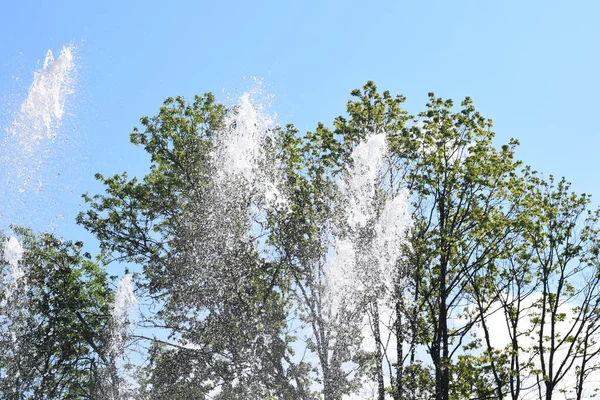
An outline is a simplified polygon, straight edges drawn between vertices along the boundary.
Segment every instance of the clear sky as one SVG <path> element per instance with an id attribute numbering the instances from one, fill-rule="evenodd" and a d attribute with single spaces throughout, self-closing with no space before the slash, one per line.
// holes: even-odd
<path id="1" fill-rule="evenodd" d="M 494 120 L 499 144 L 514 136 L 523 143 L 517 156 L 542 171 L 569 178 L 575 190 L 594 194 L 598 205 L 600 196 L 599 160 L 600 126 L 597 122 L 600 99 L 600 2 L 590 1 L 281 1 L 83 1 L 1 0 L 0 31 L 0 138 L 25 95 L 34 73 L 49 48 L 57 55 L 63 45 L 76 44 L 77 86 L 67 106 L 72 115 L 60 134 L 76 143 L 60 156 L 54 167 L 66 182 L 47 190 L 57 192 L 65 219 L 59 224 L 70 225 L 80 206 L 79 193 L 100 190 L 91 177 L 96 172 L 111 174 L 128 170 L 135 174 L 143 173 L 147 164 L 143 153 L 128 143 L 129 133 L 143 115 L 155 115 L 166 96 L 201 94 L 213 90 L 221 100 L 227 97 L 223 90 L 238 94 L 252 86 L 251 77 L 260 77 L 266 92 L 275 96 L 271 108 L 280 123 L 293 123 L 303 130 L 313 128 L 319 120 L 329 125 L 335 116 L 342 114 L 351 90 L 373 79 L 380 88 L 408 96 L 407 109 L 415 114 L 423 108 L 428 91 L 457 100 L 470 95 L 481 112 Z M 21 212 L 21 224 L 36 213 Z"/>

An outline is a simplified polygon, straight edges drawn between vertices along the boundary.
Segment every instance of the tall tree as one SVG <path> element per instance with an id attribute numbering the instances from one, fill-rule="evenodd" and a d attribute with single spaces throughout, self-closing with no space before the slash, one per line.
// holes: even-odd
<path id="1" fill-rule="evenodd" d="M 244 176 L 227 175 L 227 168 L 220 168 L 215 152 L 222 151 L 223 137 L 247 123 L 236 115 L 248 111 L 237 107 L 229 109 L 215 102 L 214 95 L 197 96 L 190 105 L 180 97 L 167 99 L 156 117 L 142 119 L 143 130 L 135 129 L 131 136 L 132 143 L 142 146 L 151 157 L 150 171 L 141 180 L 128 178 L 125 174 L 107 178 L 97 175 L 107 188 L 104 195 L 86 196 L 90 209 L 78 217 L 78 221 L 99 238 L 106 262 L 115 259 L 139 263 L 143 266 L 140 284 L 158 308 L 157 314 L 143 323 L 148 327 L 167 330 L 169 340 L 151 339 L 149 386 L 152 398 L 201 397 L 218 392 L 222 398 L 262 398 L 272 395 L 281 398 L 302 398 L 307 390 L 303 382 L 303 369 L 290 362 L 289 337 L 286 333 L 286 282 L 276 257 L 268 259 L 261 254 L 261 237 L 267 236 L 271 217 L 257 225 L 250 217 L 252 207 L 263 207 L 268 200 L 266 192 L 252 191 Z M 247 129 L 258 129 L 252 123 Z M 265 140 L 259 146 L 269 146 Z M 173 374 L 163 374 L 172 369 Z"/>
<path id="2" fill-rule="evenodd" d="M 352 92 L 353 99 L 347 103 L 348 116 L 335 118 L 333 130 L 322 124 L 301 138 L 291 125 L 280 131 L 279 146 L 291 203 L 290 211 L 274 233 L 274 239 L 288 263 L 288 268 L 294 276 L 294 288 L 302 318 L 310 328 L 309 348 L 317 355 L 325 398 L 336 399 L 353 392 L 369 377 L 377 384 L 376 396 L 383 399 L 389 390 L 384 383 L 392 376 L 393 358 L 389 358 L 388 339 L 384 334 L 396 318 L 392 315 L 380 316 L 380 307 L 390 308 L 387 304 L 396 296 L 394 288 L 386 287 L 385 282 L 399 282 L 398 270 L 388 271 L 389 259 L 396 258 L 402 243 L 400 232 L 407 226 L 401 221 L 388 232 L 382 233 L 381 219 L 398 218 L 393 213 L 404 198 L 397 185 L 398 172 L 391 168 L 386 152 L 386 134 L 402 127 L 409 117 L 400 106 L 404 100 L 403 96 L 392 97 L 389 92 L 379 94 L 374 83 L 368 82 L 363 89 Z M 374 339 L 374 348 L 366 352 L 362 345 L 363 339 Z"/>
<path id="3" fill-rule="evenodd" d="M 8 243 L 12 246 L 5 246 L 2 238 L 4 253 L 2 268 L 3 283 L 0 292 L 0 348 L 0 394 L 3 399 L 97 399 L 113 391 L 118 383 L 114 374 L 114 363 L 109 354 L 110 332 L 110 310 L 112 295 L 105 274 L 100 267 L 89 259 L 89 255 L 82 253 L 82 243 L 63 241 L 46 232 L 35 236 L 30 230 L 14 227 L 19 241 L 12 237 Z"/>
<path id="4" fill-rule="evenodd" d="M 533 189 L 530 193 L 531 228 L 524 232 L 529 256 L 526 261 L 536 283 L 536 291 L 530 294 L 530 334 L 529 351 L 533 356 L 532 370 L 539 395 L 549 400 L 558 392 L 574 392 L 576 398 L 583 398 L 585 389 L 585 377 L 595 368 L 600 350 L 597 345 L 600 310 L 600 280 L 598 260 L 598 211 L 593 212 L 588 208 L 590 197 L 570 192 L 570 184 L 563 178 L 557 182 L 551 175 L 548 180 L 535 179 Z"/>
<path id="5" fill-rule="evenodd" d="M 414 195 L 415 221 L 413 248 L 416 253 L 411 259 L 425 263 L 409 266 L 414 272 L 412 283 L 418 314 L 411 316 L 426 324 L 418 342 L 427 346 L 433 366 L 435 387 L 434 394 L 436 399 L 445 400 L 458 395 L 467 387 L 469 392 L 483 390 L 482 382 L 464 382 L 462 378 L 469 377 L 461 369 L 469 357 L 457 358 L 465 349 L 464 345 L 478 320 L 463 311 L 472 294 L 470 284 L 475 277 L 488 274 L 495 261 L 506 257 L 504 243 L 516 228 L 514 222 L 515 209 L 509 203 L 511 181 L 519 169 L 520 163 L 514 160 L 515 140 L 497 150 L 492 144 L 491 121 L 478 113 L 468 97 L 461 104 L 461 109 L 454 112 L 452 100 L 444 100 L 431 94 L 427 108 L 415 122 L 398 133 L 395 142 L 399 163 L 407 169 L 407 180 Z M 488 290 L 481 280 L 477 286 L 482 290 Z M 478 393 L 479 396 L 489 396 L 493 393 Z"/>
<path id="6" fill-rule="evenodd" d="M 241 106 L 225 108 L 208 93 L 188 104 L 181 98 L 167 99 L 157 116 L 142 119 L 143 129 L 133 131 L 131 142 L 144 148 L 151 157 L 150 171 L 142 178 L 96 176 L 107 186 L 105 194 L 85 197 L 90 207 L 77 220 L 99 238 L 105 262 L 123 260 L 141 265 L 138 284 L 158 312 L 144 321 L 145 327 L 167 330 L 169 338 L 147 337 L 151 344 L 141 395 L 145 398 L 311 398 L 317 384 L 326 400 L 338 400 L 371 385 L 376 399 L 428 399 L 519 398 L 537 387 L 540 397 L 550 398 L 570 378 L 575 398 L 586 397 L 586 378 L 598 368 L 597 212 L 586 215 L 590 199 L 569 193 L 566 182 L 544 181 L 515 158 L 516 139 L 498 148 L 493 143 L 492 121 L 479 114 L 468 97 L 458 106 L 431 93 L 425 110 L 413 117 L 401 108 L 405 98 L 378 91 L 373 81 L 351 93 L 346 116 L 336 118 L 331 129 L 320 123 L 314 131 L 301 135 L 292 125 L 276 128 L 259 140 L 245 141 L 260 124 Z M 352 176 L 365 167 L 357 156 L 363 146 L 383 137 L 390 153 L 371 176 L 366 217 L 356 224 L 351 213 L 358 200 L 344 188 L 352 185 Z M 401 208 L 399 197 L 408 192 L 412 222 L 407 240 L 396 233 L 393 241 L 382 243 L 377 236 L 380 222 Z M 381 255 L 394 253 L 394 266 L 381 268 Z M 498 319 L 506 330 L 507 341 L 498 345 Z M 232 140 L 235 151 L 223 144 Z"/>

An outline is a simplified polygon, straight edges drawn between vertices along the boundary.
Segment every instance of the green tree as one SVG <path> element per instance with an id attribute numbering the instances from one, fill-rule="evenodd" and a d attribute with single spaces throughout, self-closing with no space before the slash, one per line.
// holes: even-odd
<path id="1" fill-rule="evenodd" d="M 276 257 L 268 262 L 259 252 L 260 238 L 267 234 L 255 230 L 269 230 L 270 216 L 258 227 L 248 218 L 250 205 L 266 202 L 265 197 L 244 189 L 249 183 L 239 180 L 225 185 L 216 179 L 220 171 L 211 152 L 218 150 L 220 135 L 236 128 L 238 108 L 228 109 L 216 103 L 213 95 L 207 93 L 188 104 L 181 98 L 168 98 L 156 117 L 141 119 L 144 130 L 135 129 L 131 136 L 132 143 L 142 146 L 151 157 L 150 171 L 141 180 L 128 178 L 126 174 L 107 178 L 96 175 L 107 186 L 105 195 L 84 196 L 91 209 L 79 215 L 78 221 L 99 238 L 105 261 L 123 260 L 140 264 L 143 268 L 139 283 L 158 309 L 157 313 L 142 323 L 148 328 L 166 329 L 169 341 L 150 338 L 150 365 L 147 374 L 147 395 L 151 398 L 202 398 L 209 393 L 219 391 L 222 398 L 262 398 L 271 395 L 281 398 L 301 398 L 307 390 L 300 375 L 303 370 L 290 362 L 290 337 L 286 332 L 286 281 Z"/>
<path id="2" fill-rule="evenodd" d="M 100 240 L 104 262 L 125 261 L 140 264 L 138 284 L 157 311 L 142 322 L 147 328 L 167 330 L 168 338 L 138 336 L 150 342 L 148 366 L 142 371 L 141 398 L 311 398 L 314 385 L 320 384 L 325 400 L 337 400 L 356 393 L 368 379 L 378 399 L 451 399 L 518 398 L 535 388 L 548 399 L 571 374 L 576 398 L 586 397 L 585 379 L 598 368 L 598 326 L 597 213 L 588 213 L 589 197 L 570 194 L 566 182 L 545 181 L 515 158 L 516 139 L 498 147 L 493 144 L 492 121 L 480 115 L 468 97 L 458 106 L 431 93 L 425 110 L 414 117 L 401 108 L 405 98 L 378 91 L 373 81 L 352 91 L 346 115 L 303 135 L 292 125 L 276 128 L 259 143 L 261 157 L 249 176 L 227 175 L 217 156 L 229 131 L 258 128 L 236 117 L 245 110 L 240 106 L 228 108 L 216 103 L 212 95 L 197 96 L 190 105 L 181 98 L 167 99 L 156 117 L 142 119 L 143 130 L 134 130 L 130 140 L 147 151 L 151 159 L 150 171 L 142 178 L 96 176 L 106 187 L 105 194 L 84 197 L 90 207 L 77 220 Z M 406 237 L 385 245 L 397 249 L 397 262 L 385 278 L 391 287 L 365 278 L 362 289 L 350 288 L 340 306 L 332 307 L 328 267 L 339 240 L 352 241 L 356 255 L 352 262 L 366 276 L 379 270 L 374 252 L 380 251 L 375 236 L 377 220 L 404 189 L 409 191 L 412 226 Z M 347 222 L 347 208 L 352 199 L 341 189 L 355 171 L 354 151 L 377 135 L 384 135 L 390 152 L 376 177 L 368 221 L 359 227 Z M 273 190 L 267 195 L 261 169 L 284 181 L 275 191 L 286 200 L 285 210 L 270 206 Z M 497 345 L 497 316 L 508 331 L 508 343 Z M 365 350 L 363 338 L 371 337 L 375 349 Z M 295 331 L 308 332 L 305 343 Z M 385 320 L 382 310 L 392 310 Z M 561 331 L 568 321 L 572 329 Z"/>
<path id="3" fill-rule="evenodd" d="M 597 365 L 600 350 L 597 345 L 600 310 L 600 280 L 598 260 L 598 224 L 599 212 L 588 209 L 591 197 L 570 192 L 570 184 L 563 178 L 557 182 L 551 175 L 547 181 L 537 178 L 532 179 L 533 184 L 527 199 L 530 213 L 529 228 L 524 233 L 525 246 L 527 256 L 520 259 L 532 273 L 531 279 L 535 284 L 536 290 L 530 294 L 529 303 L 531 308 L 529 314 L 530 323 L 528 347 L 533 359 L 529 366 L 538 392 L 549 400 L 558 392 L 574 394 L 577 399 L 589 396 L 592 392 L 586 392 L 585 378 Z M 575 381 L 565 385 L 563 381 L 570 379 Z"/>
<path id="4" fill-rule="evenodd" d="M 374 224 L 392 193 L 382 185 L 383 174 L 374 183 L 375 194 L 372 205 L 366 205 L 374 212 L 365 226 L 349 226 L 344 210 L 353 199 L 341 191 L 340 183 L 352 179 L 354 165 L 353 150 L 395 125 L 400 127 L 409 116 L 399 106 L 405 100 L 400 96 L 392 97 L 389 92 L 379 95 L 374 84 L 370 81 L 365 87 L 365 95 L 357 90 L 352 93 L 359 101 L 350 101 L 347 106 L 350 117 L 336 117 L 333 130 L 320 123 L 315 130 L 301 137 L 292 125 L 279 131 L 278 146 L 290 202 L 290 210 L 278 223 L 272 239 L 281 253 L 293 278 L 293 291 L 299 316 L 310 328 L 311 334 L 307 346 L 317 357 L 324 398 L 338 399 L 357 390 L 361 377 L 370 376 L 377 382 L 379 398 L 384 398 L 386 390 L 383 379 L 384 359 L 383 343 L 380 333 L 379 303 L 383 300 L 383 292 L 373 279 L 367 279 L 372 285 L 368 291 L 350 293 L 334 308 L 329 293 L 328 269 L 332 267 L 330 254 L 341 240 L 349 240 L 357 244 L 356 268 L 359 275 L 366 277 L 379 266 L 374 264 Z M 366 352 L 360 349 L 363 336 L 360 327 L 366 320 L 370 320 L 372 333 L 375 337 L 375 352 Z"/>
<path id="5" fill-rule="evenodd" d="M 0 372 L 0 393 L 2 398 L 11 399 L 97 399 L 103 393 L 110 393 L 116 383 L 108 350 L 110 338 L 110 308 L 112 292 L 108 286 L 106 275 L 82 250 L 82 243 L 64 241 L 46 233 L 35 235 L 30 230 L 14 227 L 18 240 L 23 250 L 18 256 L 4 257 L 0 254 L 3 281 L 0 291 Z M 4 248 L 5 239 L 0 236 Z"/>
<path id="6" fill-rule="evenodd" d="M 410 189 L 414 195 L 415 223 L 412 248 L 417 252 L 411 259 L 423 263 L 408 266 L 414 271 L 411 284 L 416 307 L 421 316 L 416 318 L 426 326 L 413 334 L 423 335 L 416 342 L 427 346 L 433 367 L 436 399 L 445 400 L 459 395 L 463 387 L 471 385 L 462 378 L 469 376 L 458 368 L 462 366 L 457 357 L 468 349 L 465 345 L 478 318 L 471 316 L 466 305 L 471 301 L 473 280 L 478 280 L 475 286 L 488 297 L 489 284 L 478 278 L 494 274 L 493 267 L 496 261 L 505 258 L 505 243 L 516 228 L 514 221 L 515 210 L 510 205 L 510 190 L 514 176 L 519 172 L 520 163 L 514 160 L 515 140 L 497 150 L 492 144 L 491 121 L 478 113 L 468 97 L 461 104 L 461 109 L 454 112 L 452 100 L 443 100 L 430 94 L 427 110 L 421 113 L 415 123 L 399 132 L 395 140 L 399 162 L 405 165 Z M 481 397 L 489 396 L 493 393 L 476 393 Z"/>
<path id="7" fill-rule="evenodd" d="M 473 282 L 472 289 L 479 319 L 484 334 L 483 341 L 484 356 L 479 360 L 479 364 L 487 367 L 493 375 L 498 399 L 505 396 L 515 399 L 534 393 L 540 397 L 550 399 L 558 392 L 574 396 L 579 399 L 590 395 L 585 379 L 598 365 L 598 301 L 597 228 L 598 212 L 589 210 L 590 197 L 569 192 L 569 184 L 563 179 L 557 182 L 552 176 L 545 181 L 527 167 L 519 190 L 513 187 L 514 205 L 520 210 L 516 219 L 522 228 L 510 242 L 511 246 L 509 257 L 496 265 L 494 273 L 487 278 L 493 289 L 486 297 L 480 289 L 482 280 Z M 507 338 L 506 343 L 494 343 L 493 335 Z"/>
<path id="8" fill-rule="evenodd" d="M 335 183 L 335 174 L 343 168 L 343 154 L 348 151 L 331 130 L 320 124 L 314 132 L 308 132 L 303 139 L 298 137 L 298 133 L 292 125 L 279 131 L 278 141 L 281 149 L 280 158 L 283 162 L 284 176 L 288 186 L 290 206 L 289 212 L 278 222 L 272 241 L 283 256 L 286 270 L 293 278 L 293 291 L 298 317 L 309 325 L 312 334 L 308 339 L 307 348 L 317 356 L 323 390 L 325 399 L 337 399 L 353 390 L 353 381 L 342 368 L 342 364 L 350 361 L 356 352 L 360 336 L 355 324 L 356 314 L 333 315 L 326 298 L 326 276 L 327 254 L 334 215 Z"/>

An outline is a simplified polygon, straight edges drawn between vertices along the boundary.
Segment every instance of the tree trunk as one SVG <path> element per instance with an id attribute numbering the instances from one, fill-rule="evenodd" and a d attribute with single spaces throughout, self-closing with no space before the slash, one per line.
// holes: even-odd
<path id="1" fill-rule="evenodd" d="M 401 302 L 402 297 L 398 297 L 395 308 L 396 314 L 396 321 L 395 325 L 396 333 L 397 358 L 396 371 L 396 383 L 394 392 L 394 400 L 400 400 L 404 397 L 403 383 L 403 358 L 404 360 L 403 351 L 404 335 L 402 329 L 402 306 Z M 396 295 L 401 296 L 398 289 Z"/>
<path id="2" fill-rule="evenodd" d="M 375 337 L 376 353 L 377 383 L 378 381 L 378 400 L 385 400 L 385 389 L 383 373 L 383 359 L 382 344 L 380 330 L 380 321 L 377 302 L 375 299 L 372 303 L 373 327 L 373 332 Z"/>

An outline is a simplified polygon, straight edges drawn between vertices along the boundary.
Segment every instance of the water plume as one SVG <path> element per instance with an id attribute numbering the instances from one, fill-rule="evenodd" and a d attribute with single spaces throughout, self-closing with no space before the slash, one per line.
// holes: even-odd
<path id="1" fill-rule="evenodd" d="M 122 332 L 127 326 L 132 319 L 132 316 L 138 303 L 133 287 L 131 274 L 126 274 L 118 283 L 115 293 L 115 297 L 112 309 L 111 315 L 115 328 L 115 332 Z M 118 337 L 121 335 L 114 335 Z"/>
<path id="2" fill-rule="evenodd" d="M 226 118 L 225 127 L 219 134 L 215 148 L 212 155 L 217 185 L 221 188 L 232 185 L 239 191 L 258 196 L 266 203 L 266 207 L 283 206 L 287 202 L 279 189 L 278 174 L 276 167 L 272 163 L 266 150 L 272 138 L 272 131 L 275 126 L 274 120 L 252 98 L 253 92 L 246 92 L 241 96 L 231 115 Z M 255 209 L 251 211 L 259 211 Z"/>
<path id="3" fill-rule="evenodd" d="M 366 141 L 357 145 L 351 155 L 352 164 L 346 169 L 344 176 L 338 183 L 341 204 L 340 211 L 340 218 L 332 238 L 333 246 L 333 255 L 326 269 L 327 285 L 332 306 L 334 310 L 342 303 L 348 307 L 352 304 L 360 309 L 360 298 L 368 291 L 391 291 L 394 285 L 393 279 L 396 262 L 401 255 L 402 245 L 405 241 L 406 233 L 411 223 L 408 207 L 408 191 L 404 190 L 395 193 L 384 195 L 381 182 L 387 155 L 387 147 L 385 133 L 371 135 Z"/>
<path id="4" fill-rule="evenodd" d="M 115 366 L 110 366 L 116 370 L 112 378 L 112 384 L 113 398 L 120 398 L 127 391 L 132 390 L 135 386 L 135 379 L 128 368 L 128 357 L 129 353 L 128 348 L 131 332 L 131 324 L 137 320 L 138 315 L 138 301 L 135 295 L 131 274 L 126 274 L 121 279 L 117 285 L 114 300 L 111 311 L 111 333 L 109 350 L 111 359 Z"/>
<path id="5" fill-rule="evenodd" d="M 336 201 L 336 215 L 330 238 L 329 260 L 325 266 L 325 296 L 329 303 L 328 324 L 335 332 L 335 348 L 353 348 L 357 352 L 369 352 L 377 358 L 383 384 L 390 385 L 391 374 L 383 375 L 383 359 L 395 362 L 396 358 L 395 340 L 390 341 L 397 316 L 394 306 L 394 297 L 402 283 L 401 259 L 404 247 L 408 245 L 407 235 L 412 222 L 409 211 L 409 192 L 405 189 L 394 189 L 383 184 L 388 160 L 386 133 L 372 135 L 355 147 L 350 157 L 351 161 L 338 181 L 338 197 Z M 359 398 L 373 398 L 376 392 L 367 390 L 372 386 L 369 377 L 355 375 L 352 379 L 360 380 Z M 332 385 L 338 388 L 343 386 L 342 382 Z"/>
<path id="6" fill-rule="evenodd" d="M 42 66 L 35 74 L 25 98 L 9 126 L 5 128 L 5 134 L 0 147 L 0 166 L 5 194 L 0 199 L 5 209 L 0 214 L 0 218 L 4 216 L 11 218 L 10 223 L 20 216 L 14 209 L 22 209 L 22 203 L 29 202 L 35 194 L 42 191 L 47 178 L 45 168 L 48 161 L 53 152 L 53 145 L 57 139 L 65 118 L 67 98 L 74 92 L 75 75 L 74 46 L 64 46 L 56 59 L 50 49 L 47 53 Z M 14 217 L 8 213 L 15 213 Z"/>
<path id="7" fill-rule="evenodd" d="M 22 246 L 18 240 L 13 235 L 5 242 L 4 252 L 4 256 L 6 260 L 11 266 L 13 268 L 17 268 L 19 262 L 22 258 L 24 250 L 23 250 Z"/>
<path id="8" fill-rule="evenodd" d="M 265 251 L 264 244 L 255 239 L 264 236 L 268 213 L 285 210 L 287 203 L 282 186 L 280 172 L 269 151 L 273 138 L 274 121 L 253 98 L 255 92 L 246 92 L 241 96 L 231 112 L 226 118 L 223 129 L 218 132 L 213 150 L 210 155 L 211 189 L 203 193 L 204 199 L 197 201 L 205 207 L 206 219 L 200 229 L 209 231 L 211 236 L 204 239 L 209 243 L 216 242 L 225 243 L 221 251 L 207 253 L 224 255 L 223 250 L 227 252 L 239 250 L 239 245 L 243 243 L 256 248 L 267 257 L 269 252 Z"/>
<path id="9" fill-rule="evenodd" d="M 58 58 L 54 58 L 52 51 L 48 50 L 41 70 L 35 72 L 33 82 L 29 89 L 27 97 L 21 106 L 20 112 L 13 122 L 10 132 L 16 139 L 25 152 L 34 152 L 36 147 L 44 139 L 55 141 L 58 128 L 61 126 L 65 110 L 66 97 L 73 93 L 73 74 L 74 64 L 72 47 L 63 47 Z"/>
<path id="10" fill-rule="evenodd" d="M 9 271 L 5 276 L 5 280 L 4 284 L 5 288 L 5 296 L 2 302 L 1 306 L 5 306 L 9 303 L 13 301 L 20 282 L 22 282 L 25 275 L 25 271 L 20 264 L 23 257 L 24 250 L 20 242 L 15 237 L 11 236 L 4 245 L 4 258 L 10 267 Z"/>

